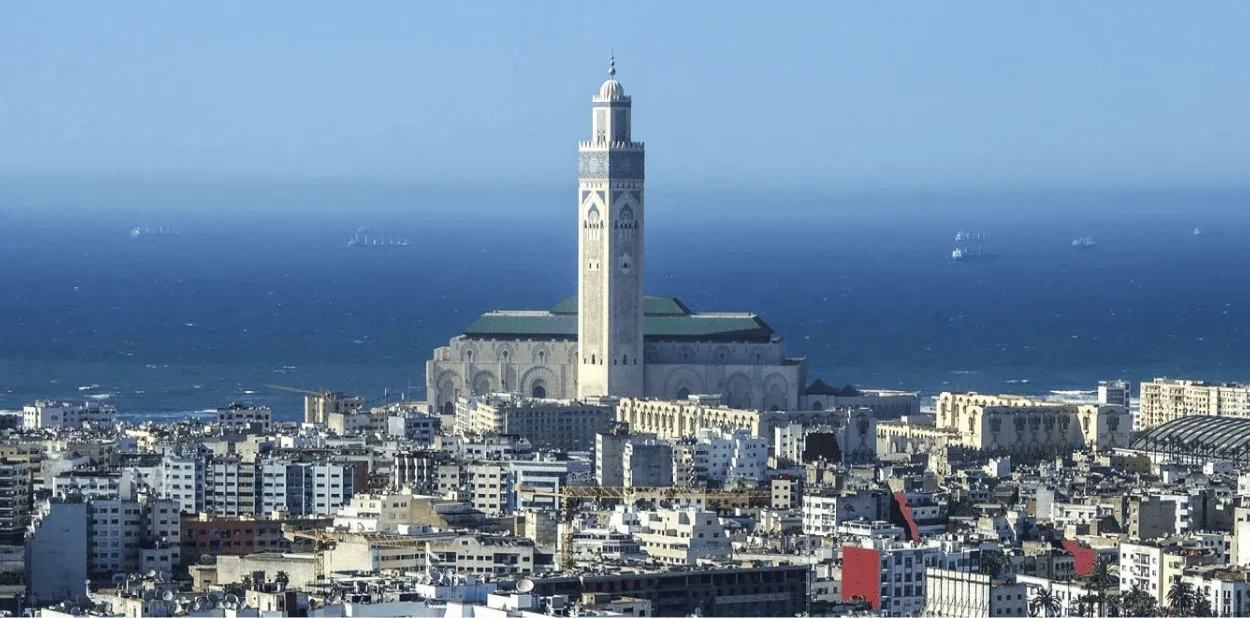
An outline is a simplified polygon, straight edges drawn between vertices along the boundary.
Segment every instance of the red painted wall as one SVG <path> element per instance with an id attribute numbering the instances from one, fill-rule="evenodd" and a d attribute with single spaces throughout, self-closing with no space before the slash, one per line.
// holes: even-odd
<path id="1" fill-rule="evenodd" d="M 843 567 L 842 582 L 842 600 L 849 600 L 859 595 L 870 602 L 873 609 L 880 609 L 881 567 L 881 559 L 878 550 L 849 546 L 842 548 Z"/>
<path id="2" fill-rule="evenodd" d="M 894 493 L 895 506 L 898 512 L 901 516 L 903 526 L 908 534 L 908 540 L 914 541 L 919 540 L 918 524 L 915 522 L 911 508 L 906 503 L 906 497 L 904 493 L 900 492 Z"/>
<path id="3" fill-rule="evenodd" d="M 1087 575 L 1092 572 L 1095 565 L 1096 557 L 1096 551 L 1092 548 L 1083 546 L 1076 541 L 1070 540 L 1063 540 L 1061 543 L 1064 549 L 1073 555 L 1075 559 L 1075 570 L 1078 575 Z"/>

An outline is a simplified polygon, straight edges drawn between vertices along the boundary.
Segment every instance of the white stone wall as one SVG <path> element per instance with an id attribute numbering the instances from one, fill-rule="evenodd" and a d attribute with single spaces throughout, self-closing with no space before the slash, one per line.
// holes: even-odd
<path id="1" fill-rule="evenodd" d="M 738 408 L 792 410 L 798 409 L 799 392 L 805 381 L 805 366 L 800 362 L 786 362 L 781 342 L 724 344 L 716 342 L 661 343 L 648 344 L 643 377 L 643 395 L 652 398 L 681 399 L 690 394 L 721 394 L 727 406 Z M 461 336 L 452 339 L 447 347 L 436 350 L 433 360 L 427 362 L 427 399 L 442 413 L 453 413 L 457 397 L 500 392 L 514 392 L 534 397 L 538 386 L 546 398 L 572 399 L 577 397 L 579 375 L 577 342 L 567 340 L 487 340 Z M 671 362 L 686 358 L 693 359 L 691 363 Z M 725 354 L 726 364 L 718 364 L 721 354 Z M 757 353 L 761 364 L 753 364 Z"/>

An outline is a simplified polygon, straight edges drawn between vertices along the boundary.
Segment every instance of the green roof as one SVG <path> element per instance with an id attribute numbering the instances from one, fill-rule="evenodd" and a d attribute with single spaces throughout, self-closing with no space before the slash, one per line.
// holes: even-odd
<path id="1" fill-rule="evenodd" d="M 644 296 L 644 315 L 686 315 L 694 312 L 679 300 L 671 297 Z M 571 296 L 562 300 L 549 311 L 555 314 L 578 314 L 578 296 Z"/>
<path id="2" fill-rule="evenodd" d="M 645 297 L 644 338 L 654 340 L 770 341 L 774 332 L 758 315 L 747 313 L 695 313 L 677 299 L 664 297 Z M 502 311 L 485 313 L 464 330 L 464 336 L 484 338 L 575 338 L 577 334 L 576 296 L 560 301 L 551 311 Z"/>

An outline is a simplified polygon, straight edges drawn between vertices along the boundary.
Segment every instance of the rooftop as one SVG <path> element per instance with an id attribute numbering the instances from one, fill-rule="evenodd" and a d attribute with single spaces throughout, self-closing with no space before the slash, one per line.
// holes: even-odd
<path id="1" fill-rule="evenodd" d="M 766 342 L 772 340 L 774 332 L 756 313 L 697 313 L 676 298 L 648 296 L 644 298 L 644 337 L 649 340 L 752 341 Z M 574 339 L 577 335 L 577 297 L 570 297 L 558 302 L 550 311 L 493 311 L 482 315 L 463 332 L 464 336 L 479 338 L 541 338 Z"/>

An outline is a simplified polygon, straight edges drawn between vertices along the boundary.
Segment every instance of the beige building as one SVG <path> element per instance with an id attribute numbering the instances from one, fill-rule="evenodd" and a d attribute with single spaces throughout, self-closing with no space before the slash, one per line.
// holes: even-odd
<path id="1" fill-rule="evenodd" d="M 289 578 L 289 587 L 295 589 L 304 588 L 316 583 L 316 557 L 312 554 L 286 553 L 259 553 L 244 555 L 218 555 L 216 564 L 196 569 L 197 574 L 196 581 L 221 585 L 241 583 L 245 577 L 252 577 L 257 570 L 264 572 L 266 581 L 273 581 L 279 572 L 284 572 Z"/>
<path id="2" fill-rule="evenodd" d="M 1182 417 L 1195 415 L 1228 416 L 1250 418 L 1250 384 L 1230 383 L 1211 383 L 1203 381 L 1162 378 L 1157 378 L 1150 382 L 1141 382 L 1140 387 L 1138 425 L 1138 430 L 1145 430 Z"/>
<path id="3" fill-rule="evenodd" d="M 334 520 L 335 527 L 358 531 L 394 533 L 407 533 L 409 528 L 435 527 L 446 528 L 450 526 L 445 518 L 437 512 L 436 506 L 444 501 L 436 497 L 417 495 L 402 492 L 383 494 L 358 494 L 352 497 L 350 504 L 339 511 Z"/>
<path id="4" fill-rule="evenodd" d="M 470 503 L 476 509 L 492 517 L 504 514 L 508 506 L 507 477 L 507 464 L 484 462 L 442 464 L 438 466 L 438 484 L 440 496 L 448 500 Z"/>
<path id="5" fill-rule="evenodd" d="M 535 449 L 578 450 L 589 450 L 594 447 L 596 434 L 608 430 L 614 419 L 613 406 L 569 400 L 534 399 L 511 394 L 493 394 L 484 396 L 458 400 L 456 406 L 456 430 L 463 434 L 515 434 L 528 439 Z"/>
<path id="6" fill-rule="evenodd" d="M 715 513 L 694 509 L 648 511 L 640 514 L 642 531 L 635 534 L 645 553 L 652 559 L 668 565 L 698 565 L 700 560 L 731 558 L 732 550 L 728 535 Z"/>
<path id="7" fill-rule="evenodd" d="M 454 567 L 460 573 L 507 575 L 528 575 L 534 573 L 534 543 L 528 539 L 513 537 L 504 537 L 481 535 L 461 535 L 453 539 L 431 544 L 431 549 L 440 564 Z"/>
<path id="8" fill-rule="evenodd" d="M 674 439 L 696 435 L 700 429 L 747 430 L 754 436 L 774 440 L 776 428 L 796 424 L 810 426 L 823 425 L 837 427 L 847 426 L 849 418 L 856 420 L 854 429 L 858 433 L 860 417 L 857 410 L 829 409 L 814 411 L 767 411 L 735 408 L 724 405 L 720 397 L 695 395 L 684 399 L 672 401 L 645 399 L 621 399 L 617 406 L 617 420 L 628 424 L 632 432 L 655 434 L 657 438 Z M 870 437 L 876 433 L 870 431 L 866 435 Z"/>
<path id="9" fill-rule="evenodd" d="M 364 410 L 366 403 L 363 397 L 346 395 L 341 392 L 327 392 L 307 394 L 305 398 L 305 423 L 323 424 L 328 422 L 331 413 L 347 414 Z"/>
<path id="10" fill-rule="evenodd" d="M 914 453 L 933 453 L 944 452 L 948 446 L 960 443 L 959 432 L 951 428 L 938 429 L 929 416 L 909 416 L 896 421 L 881 421 L 876 424 L 877 452 L 879 458 L 888 459 L 892 456 L 910 455 Z"/>
<path id="11" fill-rule="evenodd" d="M 1132 434 L 1131 412 L 1119 406 L 1091 404 L 1064 404 L 1033 399 L 1016 395 L 991 395 L 944 392 L 939 397 L 936 409 L 936 428 L 957 430 L 962 446 L 982 450 L 999 450 L 1018 451 L 1035 447 L 1079 450 L 1089 448 L 1101 450 L 1128 447 Z"/>
<path id="12" fill-rule="evenodd" d="M 997 580 L 988 575 L 977 573 L 970 573 L 930 567 L 926 569 L 924 590 L 925 594 L 924 616 L 978 618 L 984 616 L 1001 616 L 1020 617 L 1029 615 L 1025 585 Z"/>

